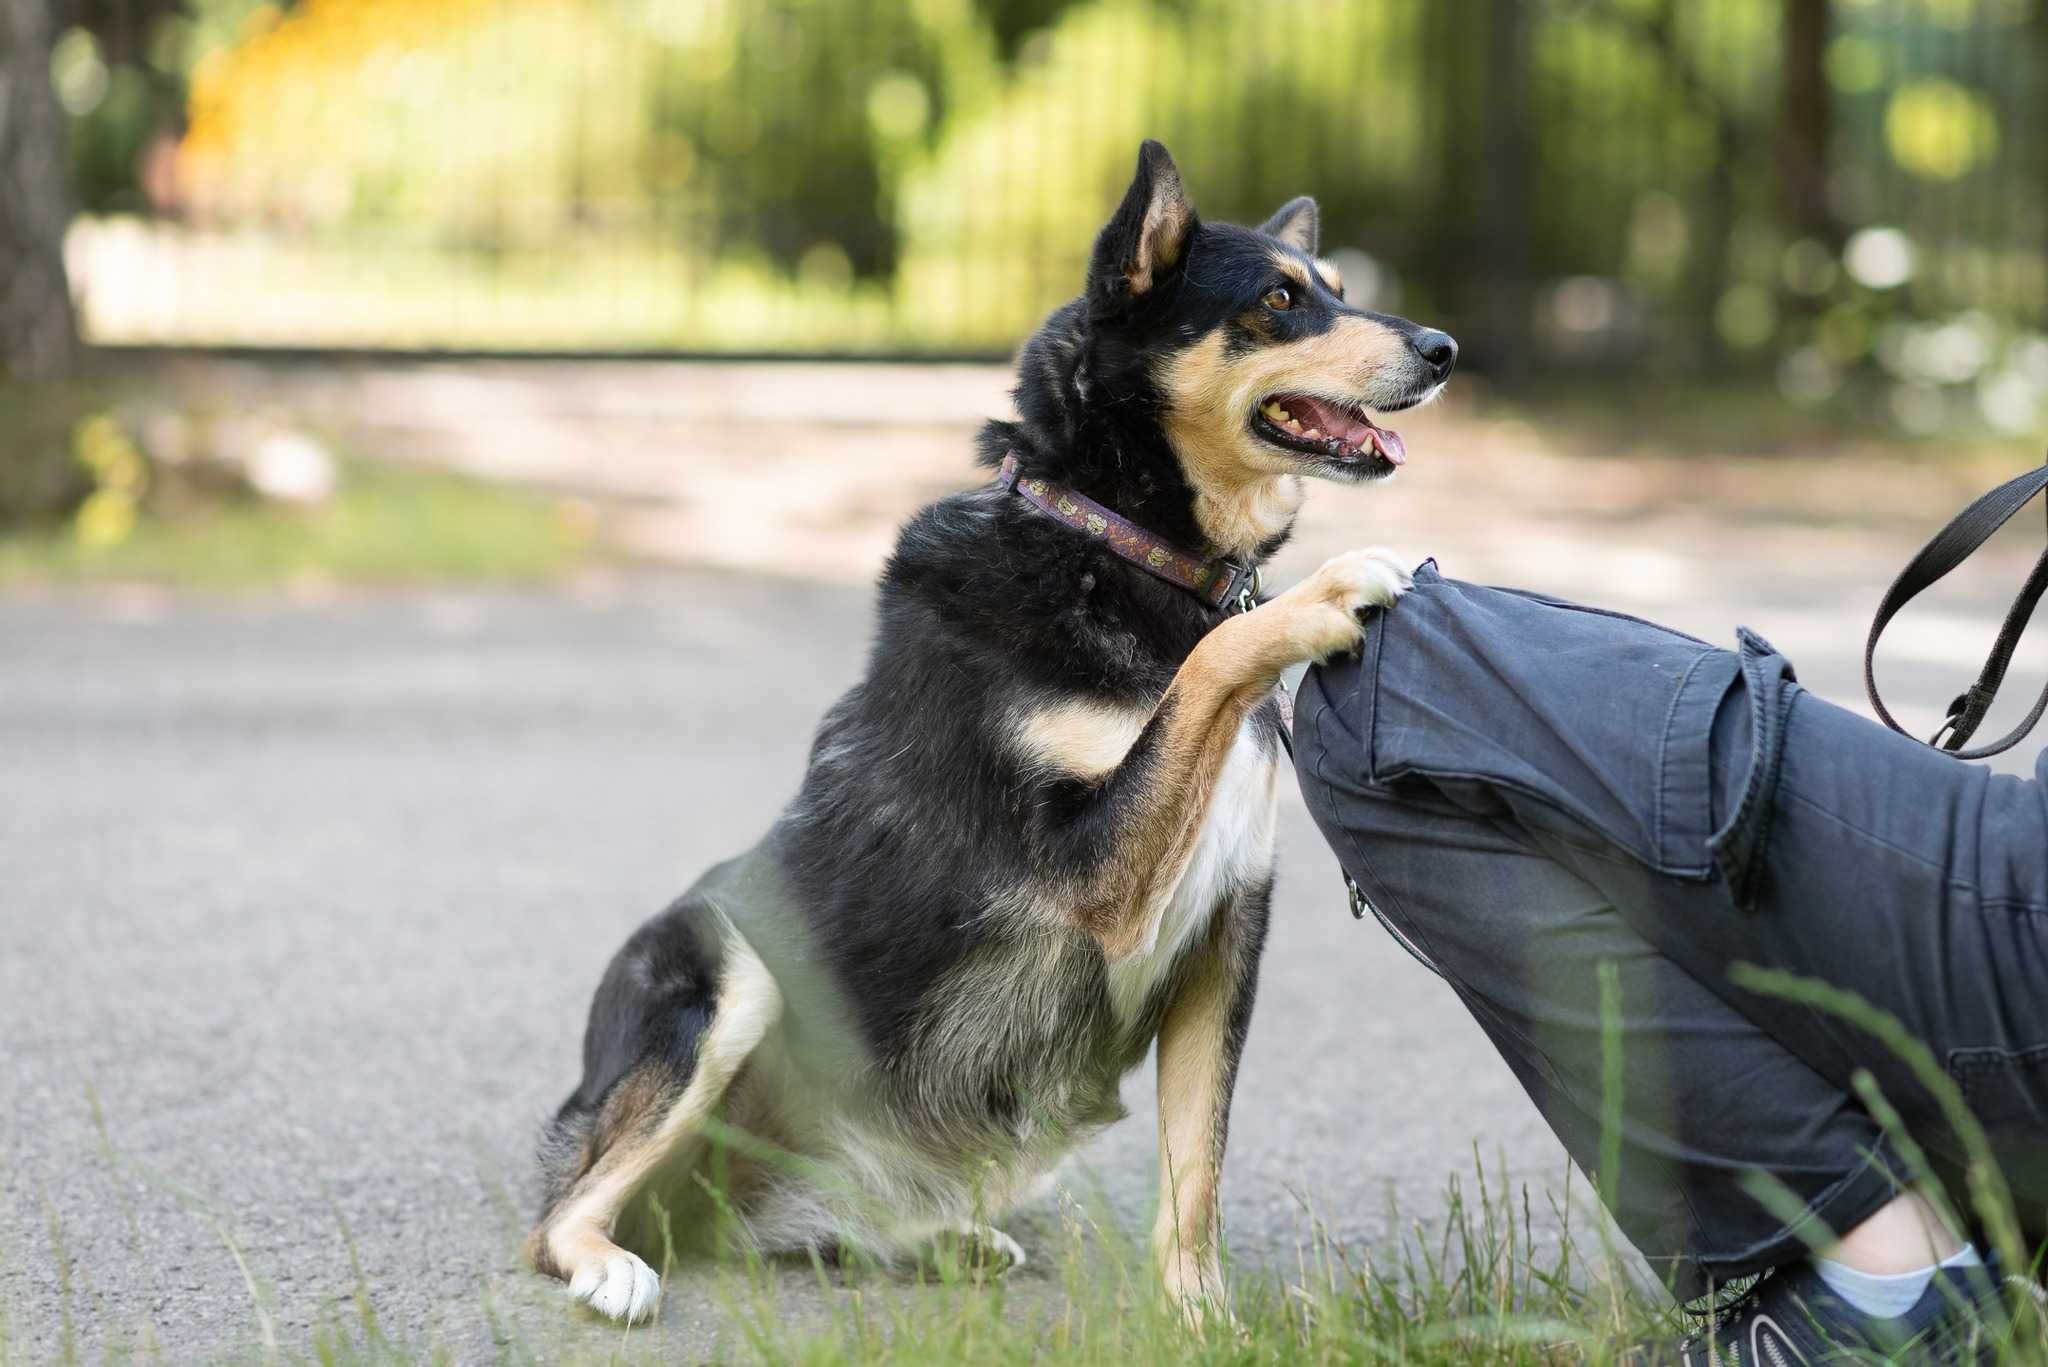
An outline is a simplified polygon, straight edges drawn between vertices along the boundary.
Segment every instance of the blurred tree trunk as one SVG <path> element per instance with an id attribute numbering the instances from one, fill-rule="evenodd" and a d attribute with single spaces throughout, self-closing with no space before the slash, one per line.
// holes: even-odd
<path id="1" fill-rule="evenodd" d="M 1828 192 L 1832 106 L 1824 67 L 1829 25 L 1829 0 L 1783 0 L 1781 50 L 1781 94 L 1777 133 L 1776 164 L 1781 209 L 1786 227 L 1796 236 L 1818 239 L 1831 247 L 1839 247 L 1839 227 L 1830 208 Z"/>
<path id="2" fill-rule="evenodd" d="M 1483 208 L 1485 300 L 1484 355 L 1491 370 L 1510 381 L 1528 351 L 1531 320 L 1528 259 L 1529 174 L 1531 157 L 1529 91 L 1529 28 L 1523 0 L 1491 0 L 1486 65 Z"/>
<path id="3" fill-rule="evenodd" d="M 63 235 L 70 216 L 62 116 L 50 81 L 54 27 L 49 0 L 0 0 L 0 370 L 17 376 L 43 378 L 69 374 L 78 357 L 76 328 L 62 256 Z"/>
<path id="4" fill-rule="evenodd" d="M 1529 341 L 1527 262 L 1530 131 L 1528 125 L 1528 21 L 1526 0 L 1474 0 L 1426 8 L 1423 81 L 1433 95 L 1424 116 L 1424 140 L 1438 169 L 1430 200 L 1413 219 L 1429 231 L 1400 254 L 1415 263 L 1412 277 L 1423 286 L 1424 302 L 1404 300 L 1405 308 L 1427 307 L 1431 323 L 1456 333 L 1470 365 L 1506 381 L 1523 365 Z"/>

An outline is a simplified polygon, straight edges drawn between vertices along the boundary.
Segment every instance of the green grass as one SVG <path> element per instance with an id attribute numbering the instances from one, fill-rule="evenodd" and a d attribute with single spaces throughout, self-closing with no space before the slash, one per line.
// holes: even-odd
<path id="1" fill-rule="evenodd" d="M 456 475 L 364 461 L 346 461 L 341 468 L 339 492 L 323 506 L 299 508 L 250 500 L 224 501 L 174 516 L 143 515 L 125 538 L 108 546 L 88 546 L 67 526 L 0 535 L 0 585 L 139 582 L 219 589 L 249 589 L 304 584 L 391 585 L 444 581 L 537 581 L 563 572 L 582 556 L 589 532 L 585 520 L 545 498 Z"/>
<path id="2" fill-rule="evenodd" d="M 1231 1313 L 1190 1328 L 1159 1295 L 1146 1251 L 1097 1201 L 1065 1196 L 1032 1241 L 1033 1267 L 994 1279 L 942 1257 L 916 1274 L 745 1258 L 660 1264 L 666 1294 L 661 1322 L 651 1328 L 611 1326 L 569 1306 L 555 1286 L 530 1273 L 492 1272 L 453 1319 L 474 1318 L 502 1363 L 652 1363 L 682 1360 L 817 1364 L 1213 1364 L 1218 1367 L 1270 1364 L 1623 1364 L 1639 1345 L 1674 1342 L 1686 1327 L 1665 1297 L 1622 1265 L 1582 1183 L 1569 1174 L 1550 1198 L 1492 1176 L 1476 1157 L 1469 1170 L 1449 1177 L 1427 1228 L 1390 1208 L 1388 1226 L 1404 1233 L 1372 1247 L 1340 1244 L 1314 1219 L 1292 1265 L 1231 1268 Z M 245 1323 L 225 1331 L 206 1359 L 247 1363 L 406 1364 L 467 1360 L 440 1338 L 414 1339 L 387 1323 L 357 1243 L 331 1200 L 336 1265 L 349 1270 L 306 1330 L 286 1328 L 279 1293 L 247 1256 L 225 1211 L 113 1148 L 101 1127 L 100 1161 L 168 1197 L 228 1252 L 248 1297 Z M 56 1275 L 39 1312 L 45 1351 L 29 1354 L 24 1308 L 0 1303 L 0 1363 L 162 1360 L 151 1327 L 132 1324 L 90 1348 L 92 1270 L 73 1266 L 53 1207 L 45 1231 Z M 1996 1362 L 2048 1364 L 2048 1337 L 2031 1317 Z M 505 1250 L 516 1240 L 517 1208 L 487 1164 L 485 1184 L 505 1226 Z M 133 1212 L 123 1211 L 138 1255 L 147 1257 Z"/>
<path id="3" fill-rule="evenodd" d="M 612 1327 L 567 1304 L 554 1286 L 529 1273 L 479 1289 L 475 1310 L 506 1363 L 673 1362 L 681 1352 L 721 1361 L 822 1364 L 1075 1362 L 1120 1367 L 1143 1363 L 1614 1363 L 1634 1344 L 1670 1337 L 1678 1323 L 1660 1299 L 1573 1242 L 1567 1196 L 1541 1205 L 1528 1189 L 1504 1185 L 1476 1164 L 1471 1173 L 1450 1179 L 1432 1232 L 1413 1222 L 1398 1242 L 1376 1251 L 1342 1246 L 1314 1224 L 1293 1268 L 1233 1269 L 1231 1312 L 1191 1328 L 1158 1294 L 1148 1255 L 1097 1203 L 1066 1198 L 1033 1249 L 1034 1267 L 1015 1276 L 992 1278 L 943 1258 L 915 1273 L 746 1259 L 664 1266 L 664 1321 L 714 1321 L 712 1338 L 672 1338 L 673 1327 Z M 409 1340 L 386 1325 L 352 1237 L 342 1225 L 336 1260 L 351 1269 L 353 1288 L 320 1309 L 313 1329 L 297 1336 L 279 1329 L 278 1292 L 247 1262 L 224 1213 L 167 1178 L 104 1148 L 101 1156 L 172 1199 L 227 1249 L 248 1291 L 247 1322 L 219 1342 L 214 1361 L 405 1365 L 453 1360 L 444 1342 Z M 151 1356 L 149 1330 L 133 1328 L 98 1358 L 79 1344 L 91 1313 L 53 1215 L 48 1236 L 59 1274 L 58 1305 L 43 1310 L 56 1339 L 49 1360 L 76 1362 Z M 0 1308 L 0 1364 L 25 1363 L 26 1316 Z"/>

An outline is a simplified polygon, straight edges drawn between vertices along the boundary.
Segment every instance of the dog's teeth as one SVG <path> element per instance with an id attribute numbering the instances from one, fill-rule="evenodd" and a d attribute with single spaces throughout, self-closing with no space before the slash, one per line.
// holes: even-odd
<path id="1" fill-rule="evenodd" d="M 1318 429 L 1314 427 L 1308 427 L 1304 433 L 1305 436 L 1311 439 L 1320 439 L 1324 434 Z"/>
<path id="2" fill-rule="evenodd" d="M 1284 424 L 1289 430 L 1299 434 L 1303 430 L 1299 422 L 1291 417 L 1289 417 Z"/>
<path id="3" fill-rule="evenodd" d="M 1270 402 L 1263 411 L 1271 419 L 1277 422 L 1286 422 L 1289 416 L 1286 410 L 1276 402 Z"/>

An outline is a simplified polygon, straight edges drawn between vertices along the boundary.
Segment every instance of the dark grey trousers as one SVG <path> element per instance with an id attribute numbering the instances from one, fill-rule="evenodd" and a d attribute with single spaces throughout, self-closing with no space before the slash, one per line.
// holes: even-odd
<path id="1" fill-rule="evenodd" d="M 1744 960 L 1826 980 L 1891 1011 L 1934 1050 L 2000 1144 L 2026 1218 L 2048 1207 L 2048 784 L 2002 776 L 1939 754 L 1801 690 L 1783 656 L 1745 630 L 1734 652 L 1628 617 L 1533 595 L 1443 580 L 1428 564 L 1403 602 L 1371 624 L 1363 652 L 1309 672 L 1298 694 L 1296 763 L 1308 806 L 1340 860 L 1389 928 L 1446 980 L 1491 1038 L 1582 1170 L 1597 1175 L 1602 1145 L 1601 963 L 1616 965 L 1622 1062 L 1620 1168 L 1612 1215 L 1682 1298 L 1801 1256 L 1821 1230 L 1846 1231 L 1884 1203 L 1907 1168 L 1850 1090 L 1855 1070 L 1866 1067 L 1939 1165 L 1959 1152 L 1932 1099 L 1874 1038 L 1826 1013 L 1736 988 L 1728 968 Z M 1758 1169 L 1784 1183 L 1807 1207 L 1799 1222 L 1758 1203 L 1745 1176 Z"/>

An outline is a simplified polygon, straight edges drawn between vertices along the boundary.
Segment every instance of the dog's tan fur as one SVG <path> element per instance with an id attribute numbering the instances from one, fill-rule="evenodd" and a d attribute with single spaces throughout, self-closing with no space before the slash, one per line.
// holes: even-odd
<path id="1" fill-rule="evenodd" d="M 1224 1040 L 1239 988 L 1227 966 L 1226 956 L 1205 945 L 1182 989 L 1170 1005 L 1157 1041 L 1159 1186 L 1158 1209 L 1152 1239 L 1155 1258 L 1167 1295 L 1198 1313 L 1202 1307 L 1222 1302 L 1223 1288 L 1219 1258 L 1220 1224 L 1218 1197 L 1229 1098 L 1228 1051 Z"/>
<path id="2" fill-rule="evenodd" d="M 1247 555 L 1289 527 L 1299 510 L 1304 492 L 1296 461 L 1255 437 L 1244 418 L 1263 395 L 1287 390 L 1348 395 L 1368 392 L 1374 377 L 1405 349 L 1406 343 L 1395 332 L 1366 318 L 1352 318 L 1322 334 L 1231 358 L 1221 336 L 1210 336 L 1174 356 L 1156 376 L 1168 406 L 1162 423 L 1197 495 L 1196 514 L 1206 535 L 1232 555 Z"/>
<path id="3" fill-rule="evenodd" d="M 1025 715 L 1016 726 L 1016 740 L 1021 751 L 1040 765 L 1085 779 L 1096 779 L 1114 769 L 1142 733 L 1148 715 L 1140 710 L 1110 707 L 1090 700 L 1067 700 L 1043 706 Z"/>
<path id="4" fill-rule="evenodd" d="M 1311 281 L 1308 271 L 1299 258 L 1290 253 L 1277 251 L 1269 254 L 1274 267 L 1282 274 L 1292 280 L 1304 291 L 1312 288 Z"/>
<path id="5" fill-rule="evenodd" d="M 1192 216 L 1179 184 L 1177 171 L 1169 171 L 1170 181 L 1161 183 L 1162 193 L 1155 196 L 1148 206 L 1140 240 L 1140 249 L 1125 270 L 1126 282 L 1133 293 L 1143 293 L 1151 288 L 1156 274 L 1177 263 Z"/>

